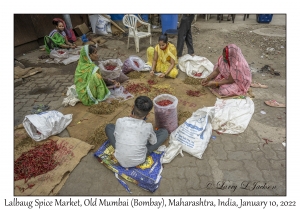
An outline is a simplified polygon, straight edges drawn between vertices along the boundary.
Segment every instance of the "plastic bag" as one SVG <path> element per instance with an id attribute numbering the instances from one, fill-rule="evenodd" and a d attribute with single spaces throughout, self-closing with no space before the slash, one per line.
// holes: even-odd
<path id="1" fill-rule="evenodd" d="M 78 99 L 78 95 L 76 91 L 76 87 L 77 86 L 73 85 L 69 87 L 68 86 L 68 90 L 66 96 L 67 94 L 67 97 L 63 99 L 62 105 L 66 106 L 65 107 L 69 105 L 73 106 L 77 105 L 75 104 L 81 100 Z"/>
<path id="2" fill-rule="evenodd" d="M 131 56 L 127 59 L 129 59 L 129 64 L 132 69 L 138 71 L 142 71 L 144 68 L 145 63 L 140 57 L 136 56 Z"/>
<path id="3" fill-rule="evenodd" d="M 120 76 L 116 78 L 113 79 L 120 83 L 122 83 L 128 80 L 130 78 L 128 77 L 121 71 Z"/>
<path id="4" fill-rule="evenodd" d="M 26 115 L 24 121 L 23 120 L 23 125 L 29 136 L 36 141 L 40 141 L 46 139 L 50 136 L 55 135 L 60 133 L 71 123 L 72 119 L 72 114 L 63 115 L 63 114 L 55 110 L 51 110 L 53 111 L 40 112 L 42 113 L 30 115 Z"/>
<path id="5" fill-rule="evenodd" d="M 49 57 L 54 59 L 57 58 L 60 60 L 63 60 L 68 58 L 69 56 L 69 54 L 67 50 L 63 49 L 55 49 L 51 50 Z"/>
<path id="6" fill-rule="evenodd" d="M 188 54 L 179 58 L 178 63 L 180 70 L 186 73 L 188 76 L 196 78 L 205 78 L 210 75 L 210 74 L 213 70 L 214 66 L 207 58 L 199 56 L 192 56 Z"/>
<path id="7" fill-rule="evenodd" d="M 174 131 L 170 134 L 170 144 L 178 143 L 174 141 L 179 141 L 182 146 L 182 150 L 200 159 L 201 159 L 203 154 L 206 149 L 210 139 L 212 132 L 212 128 L 211 121 L 214 115 L 214 107 L 206 107 L 199 109 L 193 113 L 191 117 L 189 118 L 181 125 Z"/>
<path id="8" fill-rule="evenodd" d="M 252 100 L 248 97 L 245 98 L 247 99 L 225 99 L 227 100 L 219 99 L 217 97 L 217 100 L 215 104 L 215 115 L 212 121 L 212 125 L 213 129 L 221 133 L 236 134 L 238 134 L 244 132 L 248 125 L 251 119 L 254 112 L 254 104 Z"/>
<path id="9" fill-rule="evenodd" d="M 62 63 L 65 65 L 67 65 L 71 63 L 79 60 L 80 56 L 81 55 L 70 55 L 68 58 L 63 60 Z"/>
<path id="10" fill-rule="evenodd" d="M 175 130 L 178 126 L 178 122 L 177 111 L 178 100 L 176 97 L 169 94 L 162 94 L 157 96 L 153 99 L 154 107 L 155 119 L 155 123 L 157 128 L 163 128 L 167 129 L 169 133 L 170 133 Z M 157 103 L 163 100 L 169 100 L 173 103 L 166 106 L 161 106 Z"/>
<path id="11" fill-rule="evenodd" d="M 114 90 L 110 90 L 111 94 L 109 97 L 110 98 L 112 98 L 118 100 L 125 100 L 123 101 L 130 99 L 134 97 L 134 95 L 133 95 L 127 91 L 126 90 L 123 86 L 118 87 L 120 88 L 115 88 Z"/>
<path id="12" fill-rule="evenodd" d="M 105 78 L 108 79 L 114 79 L 120 76 L 120 74 L 122 70 L 121 68 L 123 64 L 120 59 L 108 59 L 110 60 L 103 61 L 99 61 L 100 74 Z M 110 65 L 117 66 L 112 70 L 108 70 L 104 67 L 108 65 Z"/>
<path id="13" fill-rule="evenodd" d="M 123 73 L 126 74 L 131 73 L 129 72 L 134 71 L 134 69 L 132 69 L 130 60 L 129 59 L 129 58 L 125 60 L 121 68 Z"/>

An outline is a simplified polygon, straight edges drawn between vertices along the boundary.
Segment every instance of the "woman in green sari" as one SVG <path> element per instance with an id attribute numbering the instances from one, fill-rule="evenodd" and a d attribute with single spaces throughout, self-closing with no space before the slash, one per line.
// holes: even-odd
<path id="1" fill-rule="evenodd" d="M 45 48 L 48 53 L 50 53 L 51 50 L 55 48 L 66 48 L 64 49 L 76 48 L 76 45 L 69 42 L 67 38 L 67 36 L 64 30 L 65 27 L 64 26 L 63 22 L 59 21 L 58 21 L 54 19 L 53 22 L 54 26 L 55 24 L 57 28 L 50 32 L 49 36 L 45 36 L 44 38 Z"/>
<path id="2" fill-rule="evenodd" d="M 99 67 L 92 62 L 98 60 L 97 50 L 95 46 L 91 45 L 84 45 L 80 52 L 80 56 L 78 64 L 75 72 L 75 76 L 74 80 L 76 87 L 76 91 L 78 95 L 79 100 L 85 105 L 92 105 L 105 100 L 110 96 L 110 92 L 108 88 L 113 88 L 118 87 L 121 85 L 114 80 L 107 81 L 115 84 L 111 87 L 107 87 L 105 82 L 99 72 Z"/>

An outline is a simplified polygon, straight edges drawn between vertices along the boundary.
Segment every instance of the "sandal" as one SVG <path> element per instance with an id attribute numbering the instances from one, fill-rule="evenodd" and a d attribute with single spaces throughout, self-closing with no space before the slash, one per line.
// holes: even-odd
<path id="1" fill-rule="evenodd" d="M 262 83 L 255 82 L 253 84 L 252 82 L 250 86 L 256 88 L 268 88 L 268 86 L 266 85 L 260 84 Z"/>
<path id="2" fill-rule="evenodd" d="M 275 100 L 267 100 L 269 101 L 265 101 L 264 103 L 269 106 L 274 107 L 286 107 L 286 105 L 285 104 L 281 104 L 279 103 Z"/>

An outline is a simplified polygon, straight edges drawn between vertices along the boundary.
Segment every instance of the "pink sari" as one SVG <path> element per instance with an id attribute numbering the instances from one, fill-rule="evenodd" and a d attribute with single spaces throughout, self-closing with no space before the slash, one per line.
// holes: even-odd
<path id="1" fill-rule="evenodd" d="M 220 81 L 224 79 L 228 79 L 230 74 L 235 82 L 231 84 L 225 84 L 220 86 L 217 91 L 221 96 L 225 96 L 244 95 L 246 94 L 250 86 L 252 79 L 251 71 L 246 60 L 245 59 L 241 51 L 241 49 L 234 44 L 226 45 L 227 50 L 226 51 L 226 59 L 230 61 L 228 63 L 223 60 L 223 56 L 220 56 L 217 63 L 215 64 L 214 69 L 218 68 L 220 72 L 214 80 L 216 81 Z"/>

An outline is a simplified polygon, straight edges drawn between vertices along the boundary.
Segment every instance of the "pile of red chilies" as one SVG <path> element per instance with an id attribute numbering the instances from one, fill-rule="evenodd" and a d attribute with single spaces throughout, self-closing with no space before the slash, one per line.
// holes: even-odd
<path id="1" fill-rule="evenodd" d="M 156 103 L 161 106 L 167 106 L 171 104 L 173 104 L 173 102 L 169 100 L 163 100 Z"/>
<path id="2" fill-rule="evenodd" d="M 126 91 L 130 92 L 131 93 L 141 93 L 150 92 L 151 90 L 142 83 L 134 84 L 136 83 L 131 83 L 126 86 Z"/>
<path id="3" fill-rule="evenodd" d="M 35 177 L 39 175 L 47 173 L 47 172 L 52 170 L 59 164 L 53 159 L 53 155 L 58 149 L 58 147 L 55 141 L 52 140 L 42 145 L 37 146 L 33 149 L 32 149 L 27 152 L 23 153 L 22 154 L 14 163 L 14 180 L 16 181 L 21 179 L 25 179 L 25 184 L 31 177 Z"/>
<path id="4" fill-rule="evenodd" d="M 115 69 L 117 67 L 113 65 L 109 65 L 109 64 L 105 66 L 106 71 L 107 70 L 111 70 L 111 71 Z"/>

